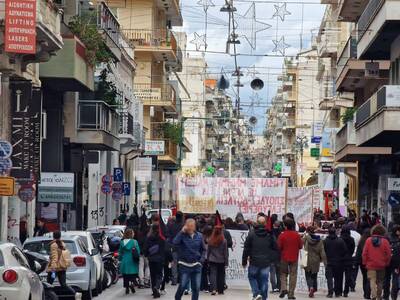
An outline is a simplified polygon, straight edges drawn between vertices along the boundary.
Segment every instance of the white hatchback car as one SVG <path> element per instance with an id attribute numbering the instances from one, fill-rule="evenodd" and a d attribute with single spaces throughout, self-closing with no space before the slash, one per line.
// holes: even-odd
<path id="1" fill-rule="evenodd" d="M 27 259 L 17 246 L 11 243 L 0 243 L 0 299 L 27 300 L 43 300 L 43 286 L 39 277 L 35 272 L 35 270 L 31 270 Z"/>

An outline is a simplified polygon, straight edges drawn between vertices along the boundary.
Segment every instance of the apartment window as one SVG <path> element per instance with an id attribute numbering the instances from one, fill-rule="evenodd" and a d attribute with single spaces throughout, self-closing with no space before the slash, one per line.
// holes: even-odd
<path id="1" fill-rule="evenodd" d="M 396 60 L 391 63 L 390 73 L 390 77 L 391 81 L 390 83 L 393 85 L 399 85 L 400 83 L 400 58 L 397 58 Z"/>

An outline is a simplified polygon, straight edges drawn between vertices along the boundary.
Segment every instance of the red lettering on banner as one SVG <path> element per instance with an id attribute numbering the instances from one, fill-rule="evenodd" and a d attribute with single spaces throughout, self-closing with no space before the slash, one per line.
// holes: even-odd
<path id="1" fill-rule="evenodd" d="M 31 54 L 36 54 L 36 0 L 5 0 L 5 52 Z"/>

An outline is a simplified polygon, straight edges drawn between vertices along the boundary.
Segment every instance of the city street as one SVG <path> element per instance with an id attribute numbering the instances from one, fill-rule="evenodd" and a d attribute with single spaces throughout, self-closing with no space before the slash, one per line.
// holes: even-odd
<path id="1" fill-rule="evenodd" d="M 137 290 L 135 295 L 130 294 L 126 296 L 124 290 L 122 287 L 122 280 L 109 289 L 102 293 L 102 295 L 96 298 L 103 300 L 127 299 L 148 300 L 153 299 L 151 295 L 150 289 Z M 214 299 L 223 300 L 246 300 L 251 299 L 250 289 L 235 289 L 231 288 L 222 296 L 212 296 L 208 293 L 201 292 L 200 297 L 201 300 L 210 300 Z M 161 299 L 174 299 L 175 287 L 171 287 L 169 286 L 167 290 L 167 294 L 161 297 Z M 359 300 L 363 298 L 359 293 L 351 293 L 347 299 L 352 300 Z M 297 300 L 302 300 L 309 299 L 305 293 L 300 293 L 296 295 Z M 326 299 L 325 294 L 318 294 L 318 292 L 315 296 L 316 299 Z M 280 299 L 277 294 L 270 294 L 268 299 Z M 190 300 L 190 296 L 184 296 L 182 300 Z"/>

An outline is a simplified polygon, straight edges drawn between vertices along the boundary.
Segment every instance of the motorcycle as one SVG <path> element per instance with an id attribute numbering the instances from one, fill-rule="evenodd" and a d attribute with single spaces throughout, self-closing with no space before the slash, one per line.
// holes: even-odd
<path id="1" fill-rule="evenodd" d="M 118 263 L 119 263 L 115 253 L 113 252 L 108 253 L 102 255 L 103 264 L 104 262 L 105 273 L 103 285 L 104 285 L 108 288 L 109 287 L 113 284 L 117 284 L 119 277 L 119 268 Z"/>
<path id="2" fill-rule="evenodd" d="M 38 275 L 43 272 L 46 268 L 48 263 L 47 257 L 44 256 L 38 253 L 29 251 L 24 251 L 24 253 L 27 258 L 30 265 L 32 269 L 35 264 L 35 262 L 40 264 L 41 268 L 35 272 L 38 274 Z M 59 299 L 56 293 L 55 294 L 54 286 L 48 283 L 45 279 L 41 278 L 42 286 L 43 284 L 44 294 L 44 300 L 57 300 Z"/>

